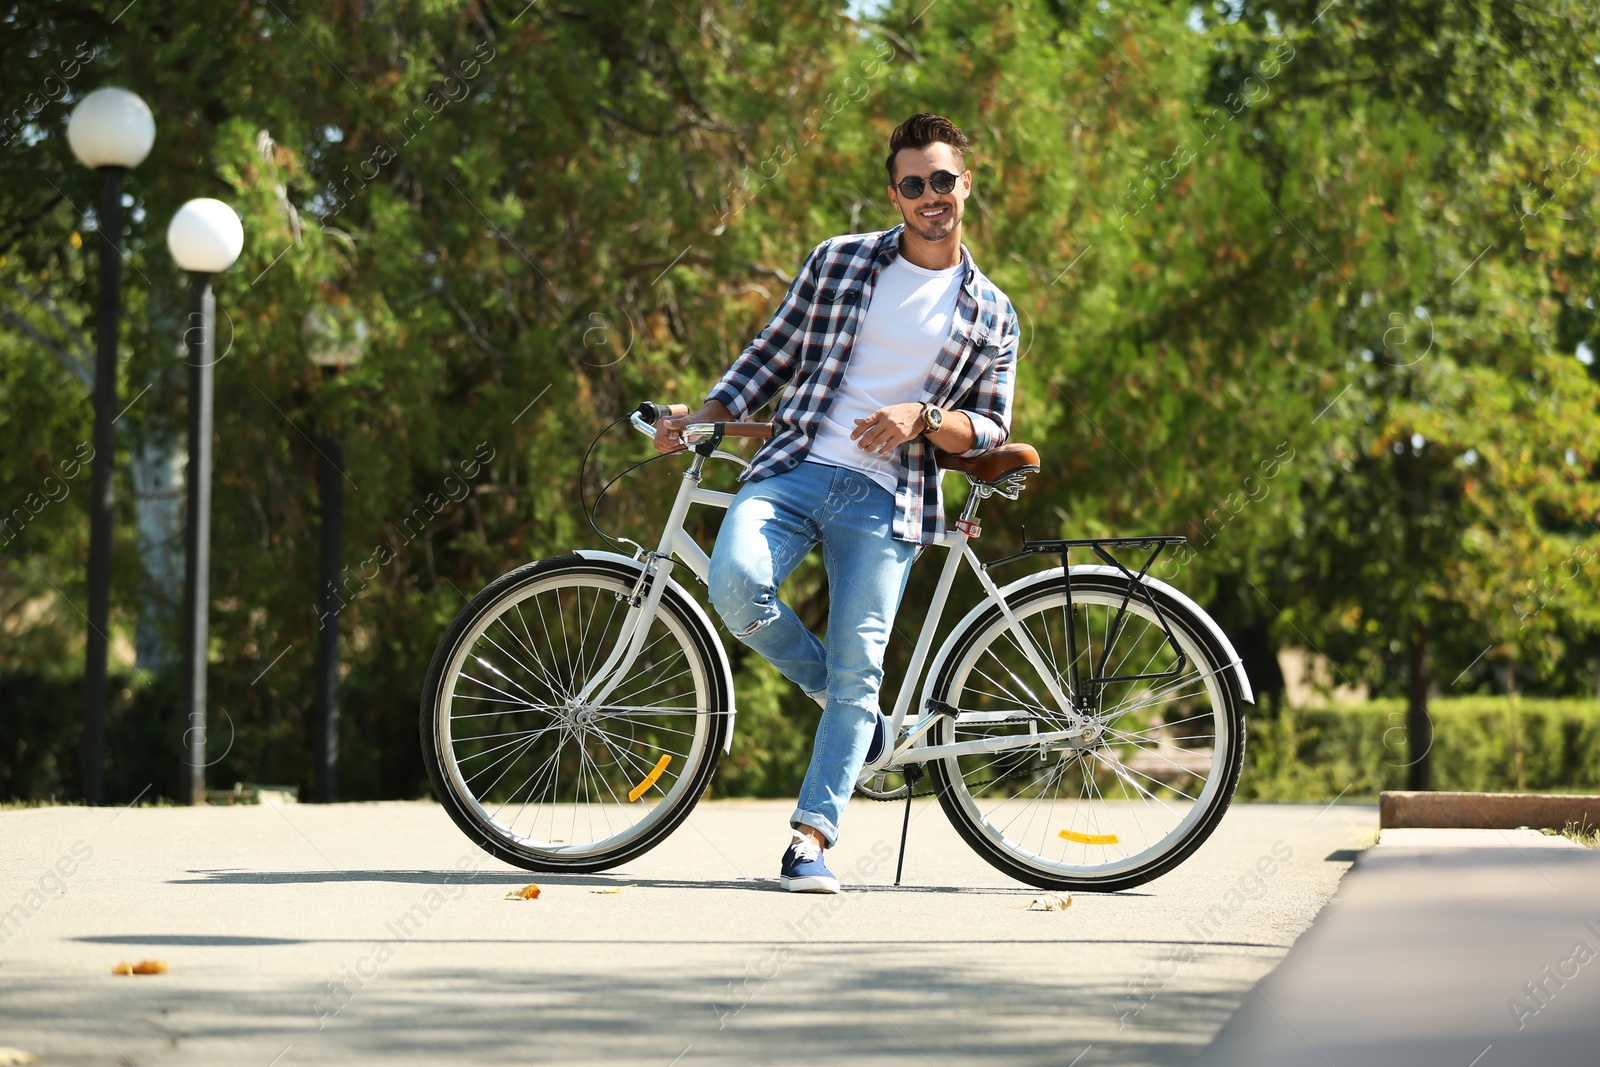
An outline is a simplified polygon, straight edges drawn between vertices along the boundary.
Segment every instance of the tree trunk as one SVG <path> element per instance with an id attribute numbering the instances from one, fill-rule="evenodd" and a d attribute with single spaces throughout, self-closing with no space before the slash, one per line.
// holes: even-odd
<path id="1" fill-rule="evenodd" d="M 184 579 L 183 504 L 187 458 L 182 415 L 186 401 L 186 302 L 177 291 L 176 272 L 165 272 L 154 280 L 147 297 L 148 334 L 146 355 L 130 373 L 143 375 L 136 389 L 131 378 L 128 392 L 141 398 L 130 406 L 121 424 L 127 435 L 135 508 L 137 548 L 140 561 L 135 645 L 138 669 L 152 678 L 178 666 L 179 611 Z"/>
<path id="2" fill-rule="evenodd" d="M 154 677 L 175 662 L 170 631 L 182 585 L 182 529 L 180 500 L 184 492 L 182 473 L 184 465 L 179 442 L 156 425 L 142 425 L 130 451 L 130 465 L 134 491 L 138 550 L 143 572 L 138 607 L 135 643 L 138 669 Z"/>

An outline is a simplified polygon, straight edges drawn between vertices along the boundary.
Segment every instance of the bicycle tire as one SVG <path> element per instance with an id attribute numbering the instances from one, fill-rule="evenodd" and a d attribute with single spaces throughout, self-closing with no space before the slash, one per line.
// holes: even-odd
<path id="1" fill-rule="evenodd" d="M 672 586 L 666 588 L 638 659 L 604 707 L 584 710 L 571 699 L 614 646 L 638 570 L 617 562 L 570 555 L 535 561 L 504 575 L 482 590 L 458 615 L 435 650 L 422 692 L 420 714 L 422 748 L 435 795 L 460 830 L 493 856 L 532 871 L 593 872 L 612 868 L 654 848 L 685 820 L 713 777 L 729 726 L 732 698 L 722 674 L 718 640 Z M 646 687 L 688 678 L 650 703 L 618 703 L 638 694 L 634 681 L 643 676 Z M 523 786 L 501 787 L 508 778 L 526 786 L 527 794 L 512 814 Z M 569 828 L 558 838 L 558 821 L 570 814 Z M 597 816 L 609 833 L 598 837 Z M 539 835 L 544 813 L 550 829 Z M 482 782 L 500 764 L 492 783 Z"/>
<path id="2" fill-rule="evenodd" d="M 1115 702 L 1097 710 L 1099 744 L 1043 745 L 991 755 L 945 756 L 928 763 L 940 805 L 964 840 L 996 868 L 1027 884 L 1049 889 L 1109 892 L 1141 885 L 1173 869 L 1199 848 L 1220 822 L 1238 785 L 1245 745 L 1244 701 L 1233 667 L 1206 622 L 1160 589 L 1150 591 L 1189 662 L 1175 682 L 1115 682 L 1102 692 Z M 997 736 L 1026 727 L 1035 737 L 1067 722 L 1041 693 L 1049 690 L 1023 656 L 998 607 L 993 604 L 952 637 L 930 696 L 958 711 L 930 728 L 930 744 Z M 1022 591 L 1009 605 L 1042 650 L 1048 647 L 1047 666 L 1059 676 L 1064 676 L 1066 582 L 1060 576 Z M 1117 639 L 1111 621 L 1128 588 L 1124 580 L 1100 574 L 1071 576 L 1075 636 L 1082 616 L 1084 639 L 1078 642 L 1079 664 L 1095 662 L 1093 609 L 1105 609 L 1104 645 Z M 1146 668 L 1160 661 L 1167 643 L 1150 608 L 1137 595 L 1128 602 L 1131 647 L 1107 655 L 1108 673 L 1151 648 Z M 1208 711 L 1188 717 L 1185 689 L 1198 682 Z M 1063 784 L 1076 769 L 1080 792 L 1057 814 L 1062 792 L 1049 783 Z M 1122 838 L 1132 821 L 1145 846 L 1131 853 Z M 1127 805 L 1113 807 L 1099 781 L 1121 788 Z M 1160 832 L 1153 842 L 1141 821 L 1140 804 Z M 1115 724 L 1139 722 L 1142 708 L 1153 725 L 1133 731 Z M 1010 783 L 1030 781 L 1009 799 Z M 1004 692 L 1011 679 L 1026 695 Z M 1077 844 L 1081 863 L 1066 860 Z M 1177 779 L 1177 784 L 1159 782 L 1161 774 Z M 1022 830 L 1013 829 L 1025 813 L 1028 820 Z M 1068 827 L 1050 838 L 1054 827 L 1071 822 Z M 1212 725 L 1211 735 L 1195 727 Z"/>

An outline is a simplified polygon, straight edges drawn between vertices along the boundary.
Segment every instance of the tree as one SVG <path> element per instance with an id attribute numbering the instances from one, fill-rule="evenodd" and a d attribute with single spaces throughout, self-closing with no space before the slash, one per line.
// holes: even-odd
<path id="1" fill-rule="evenodd" d="M 42 86 L 81 50 L 92 56 L 55 97 L 12 97 L 12 149 L 0 158 L 0 424 L 16 446 L 0 466 L 0 505 L 21 504 L 88 434 L 75 338 L 92 333 L 93 179 L 72 161 L 61 136 L 76 93 L 117 81 L 144 94 L 158 117 L 157 150 L 131 178 L 119 470 L 144 471 L 119 489 L 114 626 L 139 636 L 109 782 L 131 798 L 158 762 L 176 774 L 182 732 L 149 635 L 176 622 L 160 610 L 163 520 L 131 491 L 163 468 L 186 402 L 174 349 L 188 293 L 164 252 L 163 227 L 183 199 L 214 194 L 245 217 L 246 255 L 217 285 L 229 355 L 218 365 L 212 683 L 221 780 L 306 780 L 316 593 L 315 436 L 332 425 L 347 434 L 345 781 L 352 796 L 412 796 L 425 787 L 411 719 L 428 655 L 465 597 L 517 563 L 593 542 L 581 502 L 648 450 L 625 429 L 604 438 L 583 470 L 583 446 L 638 399 L 696 400 L 758 329 L 810 247 L 828 235 L 892 226 L 883 189 L 886 135 L 914 110 L 946 111 L 975 138 L 967 243 L 1023 314 L 1024 344 L 1015 438 L 1040 445 L 1046 468 L 1018 503 L 989 509 L 983 549 L 997 557 L 1029 535 L 1183 531 L 1192 542 L 1160 572 L 1214 606 L 1268 690 L 1279 643 L 1314 644 L 1349 677 L 1421 693 L 1492 645 L 1465 677 L 1477 685 L 1489 664 L 1516 664 L 1527 686 L 1573 686 L 1597 647 L 1590 601 L 1573 593 L 1592 546 L 1594 379 L 1570 354 L 1594 336 L 1591 170 L 1562 142 L 1594 127 L 1595 99 L 1582 49 L 1596 16 L 1574 5 L 1233 4 L 1223 17 L 1163 3 L 891 3 L 857 18 L 841 5 L 760 3 L 619 9 L 600 4 L 412 3 L 375 10 L 250 4 L 226 20 L 195 0 L 109 11 L 79 2 L 5 9 L 0 55 L 20 86 Z M 3 551 L 4 672 L 81 662 L 82 493 L 41 508 Z M 816 710 L 737 648 L 742 731 L 719 789 L 781 793 L 799 779 Z M 368 359 L 331 384 L 306 359 L 305 314 L 329 305 L 368 324 Z M 632 476 L 604 498 L 596 518 L 609 534 L 642 538 L 662 517 L 673 479 Z M 787 595 L 811 624 L 827 617 L 821 567 L 803 566 Z M 908 604 L 934 580 L 914 574 Z"/>

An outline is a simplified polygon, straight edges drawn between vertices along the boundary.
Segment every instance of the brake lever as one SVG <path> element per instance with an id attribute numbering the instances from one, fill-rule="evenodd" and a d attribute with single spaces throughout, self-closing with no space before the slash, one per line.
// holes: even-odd
<path id="1" fill-rule="evenodd" d="M 714 424 L 693 424 L 683 434 L 686 448 L 689 446 L 713 435 Z M 637 411 L 630 414 L 630 421 L 636 430 L 645 435 L 654 439 L 657 430 L 652 425 L 644 421 Z M 715 449 L 709 454 L 709 458 L 720 458 L 734 463 L 743 468 L 748 466 L 748 461 L 742 457 L 719 449 Z"/>

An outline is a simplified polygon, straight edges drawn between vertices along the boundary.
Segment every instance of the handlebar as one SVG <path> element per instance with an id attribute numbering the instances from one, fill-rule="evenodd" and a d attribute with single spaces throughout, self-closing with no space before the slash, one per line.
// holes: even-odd
<path id="1" fill-rule="evenodd" d="M 753 422 L 731 421 L 711 423 L 693 423 L 684 428 L 682 435 L 685 445 L 693 445 L 710 439 L 743 438 L 766 440 L 775 435 L 772 422 Z M 655 436 L 655 425 L 661 418 L 686 415 L 689 411 L 687 405 L 669 405 L 646 401 L 641 403 L 630 415 L 630 420 L 636 429 L 651 437 Z"/>
<path id="2" fill-rule="evenodd" d="M 670 405 L 646 401 L 640 403 L 633 414 L 652 426 L 661 418 L 688 414 L 689 410 L 687 405 Z"/>

